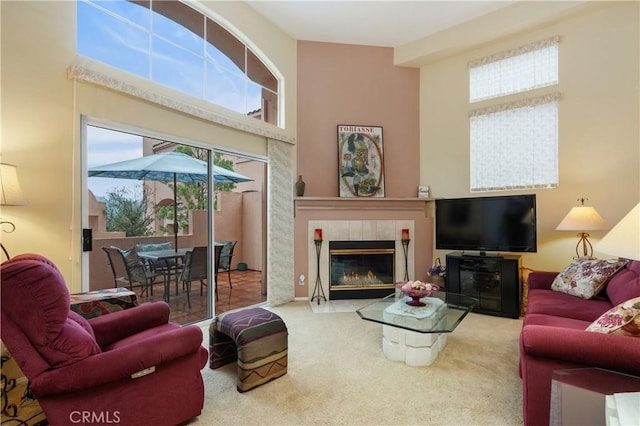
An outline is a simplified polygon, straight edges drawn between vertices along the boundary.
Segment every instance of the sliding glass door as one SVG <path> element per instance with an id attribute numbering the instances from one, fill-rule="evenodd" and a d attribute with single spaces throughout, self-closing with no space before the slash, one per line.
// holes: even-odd
<path id="1" fill-rule="evenodd" d="M 127 128 L 123 126 L 107 125 L 87 119 L 83 121 L 82 131 L 86 165 L 83 169 L 83 230 L 84 239 L 83 250 L 86 254 L 83 289 L 93 291 L 128 286 L 136 293 L 139 303 L 161 301 L 169 303 L 171 310 L 171 320 L 183 324 L 200 321 L 211 317 L 213 312 L 211 296 L 214 292 L 215 246 L 213 242 L 213 207 L 215 203 L 213 156 L 211 149 L 180 142 L 174 139 Z M 195 247 L 208 248 L 204 276 L 191 273 L 199 267 L 192 253 Z M 103 248 L 116 247 L 130 265 L 128 270 L 118 270 L 117 259 L 111 259 Z"/>
<path id="2" fill-rule="evenodd" d="M 163 300 L 170 304 L 172 321 L 184 324 L 205 320 L 219 313 L 266 301 L 266 198 L 267 162 L 259 158 L 212 148 L 204 144 L 154 132 L 83 117 L 82 122 L 82 153 L 84 161 L 82 171 L 83 291 L 93 291 L 123 287 L 132 288 L 140 303 Z M 117 269 L 103 248 L 115 247 L 122 253 L 142 263 L 147 274 L 154 275 L 149 282 L 142 283 Z M 197 265 L 188 265 L 197 257 L 188 253 L 197 247 L 207 247 L 207 261 L 205 277 L 189 272 L 203 269 Z M 231 257 L 216 256 L 216 250 L 232 244 L 234 249 Z"/>

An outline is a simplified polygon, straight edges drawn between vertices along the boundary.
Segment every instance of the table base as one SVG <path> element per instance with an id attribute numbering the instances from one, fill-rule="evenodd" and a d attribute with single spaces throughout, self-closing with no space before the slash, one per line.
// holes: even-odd
<path id="1" fill-rule="evenodd" d="M 444 333 L 440 334 L 425 334 L 402 329 L 391 326 L 383 325 L 383 340 L 382 342 L 383 352 L 387 359 L 394 361 L 401 361 L 409 366 L 418 367 L 431 365 L 435 360 L 442 349 L 446 346 L 448 336 Z"/>
<path id="2" fill-rule="evenodd" d="M 422 307 L 414 307 L 406 304 L 409 298 L 396 293 L 356 310 L 359 316 L 363 319 L 381 324 L 383 328 L 382 350 L 386 358 L 393 361 L 401 361 L 410 366 L 418 367 L 431 365 L 446 345 L 448 336 L 477 304 L 479 300 L 461 294 L 447 293 L 437 291 L 430 297 L 425 297 L 420 300 L 426 305 Z"/>

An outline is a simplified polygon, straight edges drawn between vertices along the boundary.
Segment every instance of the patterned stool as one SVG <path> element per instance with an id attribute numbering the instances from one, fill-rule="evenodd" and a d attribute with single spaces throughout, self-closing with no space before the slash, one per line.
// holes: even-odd
<path id="1" fill-rule="evenodd" d="M 210 326 L 210 368 L 215 369 L 237 360 L 237 370 L 238 374 L 237 387 L 238 392 L 245 392 L 279 377 L 287 373 L 288 347 L 288 334 L 286 326 L 279 316 L 267 310 L 260 308 L 252 308 L 234 312 L 227 313 L 213 320 Z"/>

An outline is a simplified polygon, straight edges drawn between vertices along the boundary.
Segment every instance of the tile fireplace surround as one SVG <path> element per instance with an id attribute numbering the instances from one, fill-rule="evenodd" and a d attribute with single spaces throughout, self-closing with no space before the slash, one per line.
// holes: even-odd
<path id="1" fill-rule="evenodd" d="M 308 253 L 308 265 L 309 299 L 312 295 L 316 282 L 317 270 L 316 250 L 314 242 L 314 235 L 315 229 L 322 229 L 323 242 L 320 255 L 320 277 L 325 295 L 328 301 L 330 297 L 329 286 L 329 241 L 352 241 L 375 240 L 395 241 L 395 281 L 400 281 L 404 279 L 405 269 L 405 262 L 401 239 L 402 229 L 409 229 L 409 235 L 415 235 L 414 220 L 310 220 L 307 227 Z M 415 261 L 415 251 L 413 241 L 408 248 L 408 270 L 413 272 Z"/>

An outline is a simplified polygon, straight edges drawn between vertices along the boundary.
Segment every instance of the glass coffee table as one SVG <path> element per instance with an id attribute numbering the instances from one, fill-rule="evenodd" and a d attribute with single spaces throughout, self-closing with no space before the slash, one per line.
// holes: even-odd
<path id="1" fill-rule="evenodd" d="M 409 306 L 406 302 L 411 300 L 408 296 L 392 294 L 375 302 L 355 310 L 362 319 L 378 323 L 383 325 L 383 338 L 382 343 L 384 355 L 389 359 L 395 361 L 401 361 L 410 366 L 424 366 L 431 365 L 435 360 L 438 354 L 445 346 L 447 342 L 447 334 L 453 332 L 458 325 L 464 318 L 478 303 L 478 299 L 466 295 L 436 291 L 431 296 L 419 299 L 427 305 L 420 307 Z"/>

